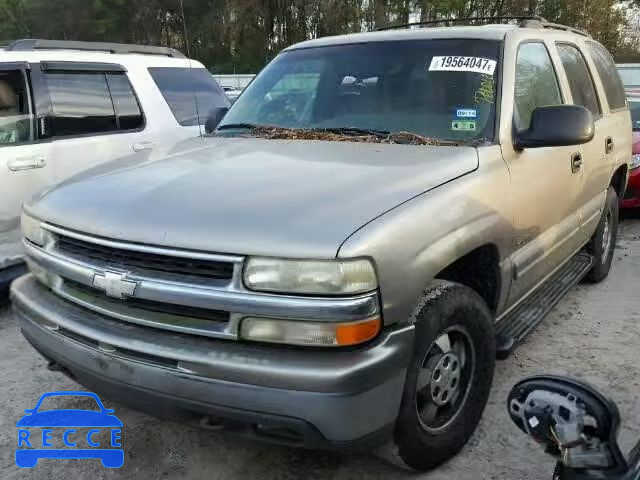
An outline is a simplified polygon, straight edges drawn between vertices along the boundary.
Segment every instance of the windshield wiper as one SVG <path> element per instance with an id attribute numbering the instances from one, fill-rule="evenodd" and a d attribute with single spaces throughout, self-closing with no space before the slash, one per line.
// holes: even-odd
<path id="1" fill-rule="evenodd" d="M 354 127 L 320 127 L 311 129 L 311 130 L 316 131 L 322 131 L 332 133 L 357 136 L 358 135 L 371 135 L 379 137 L 386 137 L 390 135 L 390 131 L 371 129 L 366 129 Z"/>
<path id="2" fill-rule="evenodd" d="M 255 129 L 260 127 L 262 126 L 250 123 L 228 123 L 230 124 L 226 124 L 218 126 L 216 130 L 237 129 Z"/>

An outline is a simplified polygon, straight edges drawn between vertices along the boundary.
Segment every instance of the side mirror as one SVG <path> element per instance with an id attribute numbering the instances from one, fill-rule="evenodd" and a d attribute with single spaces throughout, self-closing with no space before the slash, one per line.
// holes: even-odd
<path id="1" fill-rule="evenodd" d="M 535 376 L 526 379 L 515 385 L 509 394 L 507 407 L 511 418 L 518 428 L 544 446 L 546 452 L 556 456 L 559 460 L 557 471 L 566 473 L 559 478 L 572 478 L 569 472 L 582 469 L 601 470 L 620 473 L 628 470 L 627 462 L 618 446 L 617 439 L 620 417 L 616 404 L 589 385 L 575 380 L 552 376 Z"/>
<path id="2" fill-rule="evenodd" d="M 582 106 L 574 105 L 543 106 L 537 108 L 533 111 L 529 130 L 515 133 L 514 147 L 519 150 L 526 148 L 534 148 L 560 146 L 577 145 L 586 143 L 593 139 L 595 128 L 591 112 Z"/>
<path id="3" fill-rule="evenodd" d="M 229 109 L 230 108 L 226 107 L 216 107 L 211 110 L 207 119 L 205 123 L 205 132 L 208 134 L 213 133 L 224 117 Z"/>

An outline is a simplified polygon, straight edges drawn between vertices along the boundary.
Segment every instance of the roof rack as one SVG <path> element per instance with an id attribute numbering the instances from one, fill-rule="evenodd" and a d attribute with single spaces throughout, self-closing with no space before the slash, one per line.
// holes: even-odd
<path id="1" fill-rule="evenodd" d="M 114 54 L 136 54 L 159 55 L 178 58 L 187 58 L 177 49 L 166 47 L 141 45 L 99 42 L 67 41 L 55 40 L 33 39 L 21 39 L 8 42 L 0 46 L 6 51 L 23 51 L 46 50 L 76 50 L 85 51 L 106 52 Z"/>
<path id="2" fill-rule="evenodd" d="M 519 22 L 518 26 L 522 28 L 545 28 L 563 30 L 585 36 L 590 36 L 586 31 L 576 28 L 550 22 L 540 16 L 481 16 L 477 17 L 469 17 L 449 18 L 420 22 L 416 22 L 379 27 L 374 31 L 381 31 L 408 28 L 416 26 L 420 26 L 447 25 L 461 23 L 474 23 L 481 22 L 482 24 L 493 23 Z"/>
<path id="3" fill-rule="evenodd" d="M 544 28 L 563 30 L 584 36 L 588 37 L 592 36 L 586 31 L 578 28 L 566 26 L 561 24 L 554 23 L 546 22 L 542 24 L 543 29 Z"/>
<path id="4" fill-rule="evenodd" d="M 492 22 L 496 21 L 500 22 L 511 21 L 530 21 L 547 22 L 544 18 L 537 16 L 481 16 L 477 17 L 468 17 L 448 18 L 426 21 L 416 22 L 379 27 L 374 30 L 379 31 L 401 29 L 416 26 L 427 26 L 443 24 L 469 23 L 480 22 Z"/>

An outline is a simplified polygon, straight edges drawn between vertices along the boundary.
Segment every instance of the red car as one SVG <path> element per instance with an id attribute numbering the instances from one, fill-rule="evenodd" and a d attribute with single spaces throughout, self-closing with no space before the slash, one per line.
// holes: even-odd
<path id="1" fill-rule="evenodd" d="M 633 136 L 632 159 L 628 185 L 627 189 L 622 201 L 622 208 L 640 208 L 640 94 L 627 97 L 631 113 L 632 121 Z"/>

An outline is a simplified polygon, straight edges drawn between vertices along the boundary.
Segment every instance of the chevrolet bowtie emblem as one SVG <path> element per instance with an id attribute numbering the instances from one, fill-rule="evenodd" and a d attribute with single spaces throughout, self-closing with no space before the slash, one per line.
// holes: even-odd
<path id="1" fill-rule="evenodd" d="M 127 274 L 123 273 L 108 271 L 103 274 L 97 273 L 94 276 L 92 284 L 96 288 L 104 291 L 107 296 L 120 299 L 133 296 L 138 285 L 138 282 L 127 279 Z"/>

